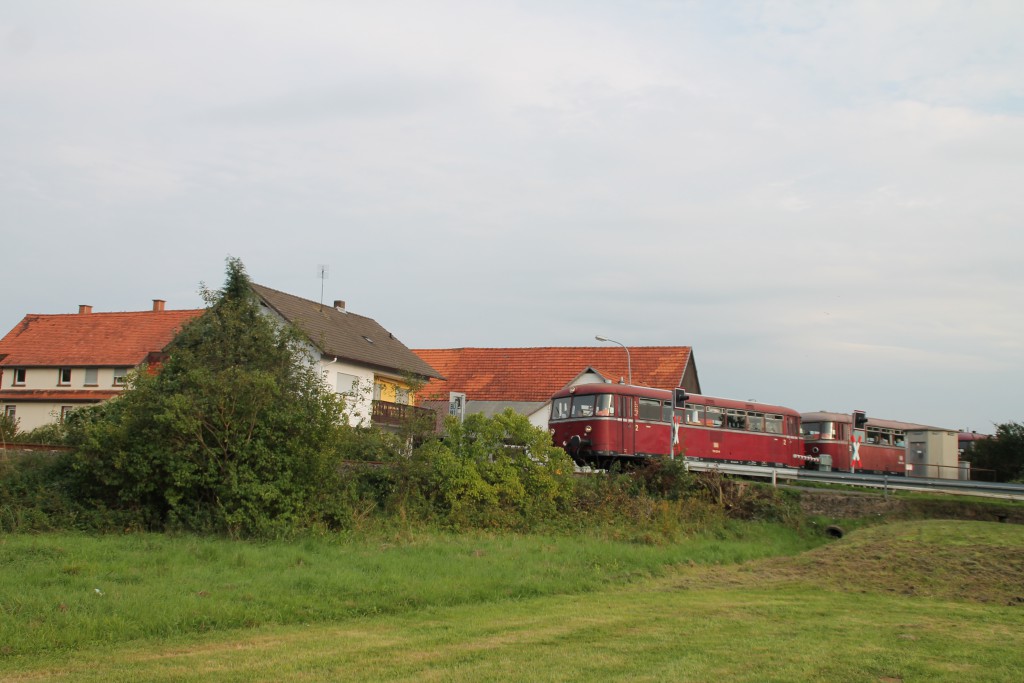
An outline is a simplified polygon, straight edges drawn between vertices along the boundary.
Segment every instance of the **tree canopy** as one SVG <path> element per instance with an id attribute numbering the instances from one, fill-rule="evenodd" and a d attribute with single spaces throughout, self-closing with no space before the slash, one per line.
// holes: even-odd
<path id="1" fill-rule="evenodd" d="M 336 455 L 342 405 L 336 395 L 323 384 L 300 333 L 262 313 L 241 260 L 229 258 L 223 290 L 201 290 L 209 308 L 204 314 L 186 325 L 168 348 L 169 355 L 161 367 L 136 372 L 123 395 L 96 408 L 76 412 L 69 422 L 70 442 L 77 447 L 75 465 L 82 494 L 105 506 L 135 510 L 147 526 L 262 534 L 276 527 L 287 528 L 317 512 L 311 504 L 337 476 Z"/>
<path id="2" fill-rule="evenodd" d="M 996 433 L 992 438 L 979 440 L 974 443 L 971 459 L 973 468 L 994 470 L 997 481 L 1024 480 L 1024 423 L 1009 422 L 997 425 Z"/>

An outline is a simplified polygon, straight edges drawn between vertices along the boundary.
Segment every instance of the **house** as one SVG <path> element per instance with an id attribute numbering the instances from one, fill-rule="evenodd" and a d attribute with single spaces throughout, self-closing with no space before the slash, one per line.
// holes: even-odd
<path id="1" fill-rule="evenodd" d="M 137 367 L 162 360 L 164 350 L 184 324 L 202 314 L 204 309 L 165 310 L 165 300 L 155 299 L 151 310 L 135 312 L 106 312 L 94 313 L 91 306 L 81 305 L 77 314 L 28 315 L 0 341 L 0 407 L 6 415 L 16 418 L 22 432 L 62 420 L 69 411 L 84 405 L 95 404 L 113 397 L 123 390 L 127 374 Z"/>
<path id="2" fill-rule="evenodd" d="M 595 382 L 626 382 L 631 376 L 632 384 L 667 389 L 682 387 L 691 393 L 700 393 L 700 386 L 691 348 L 683 346 L 654 346 L 628 347 L 628 357 L 623 348 L 603 346 L 598 347 L 474 348 L 438 349 L 417 349 L 416 354 L 440 372 L 445 379 L 432 379 L 420 393 L 423 401 L 447 404 L 453 400 L 463 400 L 465 413 L 481 413 L 490 416 L 509 408 L 528 417 L 533 424 L 546 429 L 551 395 L 567 386 Z"/>
<path id="3" fill-rule="evenodd" d="M 373 319 L 349 312 L 343 301 L 334 301 L 333 305 L 326 305 L 256 284 L 251 285 L 266 313 L 280 322 L 293 324 L 308 340 L 311 354 L 317 362 L 325 380 L 336 392 L 345 396 L 347 413 L 351 424 L 372 424 L 386 428 L 402 425 L 410 416 L 425 414 L 426 410 L 415 406 L 415 389 L 426 381 L 443 380 L 443 376 L 427 362 L 414 353 L 397 338 Z"/>

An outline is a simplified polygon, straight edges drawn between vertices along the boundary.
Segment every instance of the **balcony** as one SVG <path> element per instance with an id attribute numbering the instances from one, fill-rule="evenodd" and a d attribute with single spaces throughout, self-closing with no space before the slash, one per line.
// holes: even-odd
<path id="1" fill-rule="evenodd" d="M 420 421 L 424 424 L 433 427 L 437 422 L 437 415 L 434 410 L 410 405 L 394 403 L 380 400 L 372 400 L 372 424 L 384 428 L 405 426 L 414 421 Z"/>

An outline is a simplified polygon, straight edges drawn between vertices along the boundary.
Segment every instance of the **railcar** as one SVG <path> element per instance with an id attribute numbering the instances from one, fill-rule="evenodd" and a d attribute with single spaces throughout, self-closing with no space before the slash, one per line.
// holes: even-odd
<path id="1" fill-rule="evenodd" d="M 828 467 L 836 471 L 899 475 L 907 475 L 906 446 L 906 435 L 900 423 L 862 418 L 863 424 L 857 424 L 856 412 L 852 414 L 825 412 L 802 413 L 801 417 L 806 456 L 811 467 L 823 468 Z"/>
<path id="2" fill-rule="evenodd" d="M 796 411 L 781 406 L 698 395 L 690 395 L 682 406 L 674 405 L 672 391 L 630 385 L 597 383 L 580 385 L 562 390 L 553 395 L 549 427 L 555 444 L 563 447 L 578 464 L 605 467 L 617 462 L 628 463 L 650 458 L 683 457 L 691 459 L 800 468 L 806 461 L 800 427 L 800 416 Z"/>

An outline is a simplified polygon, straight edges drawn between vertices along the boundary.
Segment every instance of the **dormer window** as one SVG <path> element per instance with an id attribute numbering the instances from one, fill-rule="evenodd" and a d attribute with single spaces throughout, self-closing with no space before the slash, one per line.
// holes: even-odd
<path id="1" fill-rule="evenodd" d="M 26 368 L 15 368 L 13 372 L 13 386 L 24 386 L 26 382 Z"/>
<path id="2" fill-rule="evenodd" d="M 71 378 L 72 368 L 60 368 L 58 372 L 59 372 L 58 381 L 58 386 L 69 386 L 71 383 Z"/>

